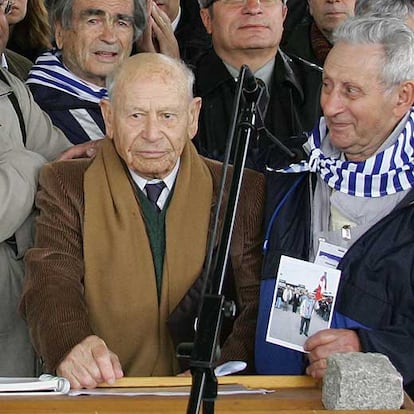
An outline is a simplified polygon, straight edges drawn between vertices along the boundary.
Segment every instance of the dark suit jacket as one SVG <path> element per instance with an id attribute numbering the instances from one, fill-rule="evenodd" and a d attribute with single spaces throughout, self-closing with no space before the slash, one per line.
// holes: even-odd
<path id="1" fill-rule="evenodd" d="M 316 64 L 323 67 L 324 62 L 318 59 L 311 43 L 311 27 L 313 23 L 313 19 L 310 16 L 298 24 L 292 31 L 283 49 L 287 54 L 294 56 L 298 56 L 308 61 Z"/>
<path id="2" fill-rule="evenodd" d="M 175 36 L 179 46 L 181 59 L 189 64 L 195 64 L 201 55 L 211 48 L 211 40 L 210 36 L 206 31 L 200 16 L 200 9 L 197 0 L 180 0 L 181 12 L 181 17 L 175 32 Z"/>

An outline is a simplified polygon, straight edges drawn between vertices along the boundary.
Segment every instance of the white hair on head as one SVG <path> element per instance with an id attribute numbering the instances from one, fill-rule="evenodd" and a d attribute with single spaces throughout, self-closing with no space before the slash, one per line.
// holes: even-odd
<path id="1" fill-rule="evenodd" d="M 394 87 L 404 81 L 414 80 L 414 33 L 401 19 L 386 17 L 388 18 L 369 15 L 350 17 L 335 29 L 333 36 L 334 44 L 338 42 L 343 42 L 353 44 L 369 44 L 382 46 L 384 51 L 384 56 L 382 64 L 379 69 L 381 79 L 387 89 Z"/>

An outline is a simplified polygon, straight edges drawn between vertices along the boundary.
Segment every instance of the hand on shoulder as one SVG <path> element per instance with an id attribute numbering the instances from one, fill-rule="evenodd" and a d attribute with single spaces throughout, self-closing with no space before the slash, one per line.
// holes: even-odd
<path id="1" fill-rule="evenodd" d="M 80 144 L 75 145 L 71 147 L 62 153 L 57 159 L 58 161 L 74 159 L 75 158 L 93 158 L 96 154 L 99 148 L 102 143 L 103 139 L 93 140 Z"/>

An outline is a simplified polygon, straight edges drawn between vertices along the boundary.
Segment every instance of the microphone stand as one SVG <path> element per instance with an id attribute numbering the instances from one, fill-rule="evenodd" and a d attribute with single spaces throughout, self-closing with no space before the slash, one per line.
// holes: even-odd
<path id="1" fill-rule="evenodd" d="M 226 301 L 222 292 L 225 276 L 236 212 L 249 142 L 252 134 L 255 130 L 257 99 L 261 89 L 257 86 L 254 91 L 245 89 L 246 74 L 250 74 L 250 78 L 254 78 L 247 66 L 242 65 L 237 82 L 233 113 L 226 150 L 217 203 L 214 211 L 212 232 L 210 236 L 204 271 L 206 276 L 201 306 L 197 320 L 194 344 L 180 344 L 177 349 L 177 356 L 183 358 L 190 358 L 190 368 L 192 376 L 192 385 L 186 414 L 196 414 L 200 412 L 201 405 L 203 401 L 203 414 L 213 414 L 215 400 L 217 396 L 218 384 L 214 371 L 216 361 L 219 356 L 219 343 L 222 321 L 224 316 L 234 316 L 235 310 L 234 303 Z M 225 190 L 227 179 L 231 153 L 234 154 L 234 162 L 227 202 L 223 207 Z M 220 212 L 224 212 L 223 226 L 219 232 L 219 220 Z"/>

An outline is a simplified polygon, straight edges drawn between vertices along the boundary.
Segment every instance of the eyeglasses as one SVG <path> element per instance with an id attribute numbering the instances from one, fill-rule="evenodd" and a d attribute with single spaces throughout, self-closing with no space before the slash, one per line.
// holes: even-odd
<path id="1" fill-rule="evenodd" d="M 13 2 L 9 0 L 5 1 L 6 0 L 0 0 L 0 10 L 7 16 L 11 12 L 13 4 L 14 4 Z"/>
<path id="2" fill-rule="evenodd" d="M 205 4 L 204 8 L 208 8 L 214 3 L 218 1 L 226 5 L 231 5 L 235 6 L 246 5 L 246 3 L 250 0 L 210 0 Z M 280 2 L 281 4 L 285 4 L 283 0 L 256 0 L 258 3 L 264 6 L 270 6 Z"/>

